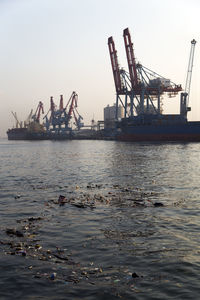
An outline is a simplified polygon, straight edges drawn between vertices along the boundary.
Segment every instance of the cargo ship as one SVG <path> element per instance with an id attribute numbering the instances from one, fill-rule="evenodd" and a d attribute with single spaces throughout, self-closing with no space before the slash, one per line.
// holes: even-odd
<path id="1" fill-rule="evenodd" d="M 43 105 L 41 101 L 40 101 L 37 107 L 35 114 L 33 114 L 33 110 L 31 110 L 31 111 L 27 118 L 24 122 L 18 120 L 17 114 L 12 112 L 13 115 L 16 121 L 16 127 L 11 129 L 8 129 L 7 132 L 8 140 L 37 140 L 48 139 L 47 133 L 43 124 L 40 124 L 40 115 L 43 110 Z"/>
<path id="2" fill-rule="evenodd" d="M 70 131 L 64 133 L 46 132 L 45 130 L 43 131 L 37 132 L 39 131 L 31 131 L 27 129 L 29 128 L 15 128 L 11 129 L 7 129 L 9 130 L 7 132 L 8 140 L 65 140 L 72 139 L 73 135 L 73 133 L 74 132 Z"/>
<path id="3" fill-rule="evenodd" d="M 164 115 L 160 116 L 144 115 L 143 117 L 139 116 L 140 117 L 126 118 L 122 119 L 117 125 L 118 127 L 118 131 L 116 135 L 116 140 L 127 141 L 136 141 L 134 142 L 143 141 L 177 141 L 200 142 L 200 121 L 188 121 L 183 118 L 179 115 Z"/>
<path id="4" fill-rule="evenodd" d="M 8 129 L 7 132 L 8 140 L 22 140 L 27 139 L 28 133 L 27 128 L 11 128 L 13 129 Z"/>
<path id="5" fill-rule="evenodd" d="M 191 46 L 185 89 L 183 90 L 181 85 L 177 85 L 170 80 L 145 67 L 140 63 L 136 61 L 130 33 L 127 27 L 123 32 L 124 42 L 129 72 L 119 67 L 118 57 L 114 41 L 112 36 L 108 38 L 108 44 L 114 80 L 116 92 L 116 132 L 115 139 L 123 141 L 200 141 L 200 121 L 188 121 L 187 114 L 191 109 L 189 106 L 189 97 L 192 73 L 194 53 L 196 42 L 193 38 L 191 42 Z M 165 96 L 172 97 L 178 96 L 180 91 L 180 114 L 163 114 L 163 100 Z M 124 112 L 122 117 L 119 120 L 118 113 L 119 105 L 123 107 Z"/>
<path id="6" fill-rule="evenodd" d="M 98 132 L 92 130 L 88 132 L 79 130 L 83 127 L 87 127 L 82 123 L 82 118 L 77 110 L 77 105 L 78 95 L 73 91 L 65 107 L 63 103 L 63 95 L 60 96 L 60 102 L 58 108 L 55 104 L 52 97 L 50 97 L 50 108 L 47 114 L 43 118 L 43 123 L 40 125 L 40 114 L 44 113 L 42 101 L 40 101 L 34 115 L 30 114 L 23 126 L 17 119 L 16 114 L 13 114 L 17 122 L 16 128 L 7 130 L 8 140 L 56 140 L 79 139 L 112 139 L 124 141 L 200 141 L 200 121 L 188 121 L 187 114 L 191 109 L 189 106 L 189 98 L 195 46 L 197 42 L 193 39 L 191 42 L 191 47 L 185 89 L 183 90 L 182 86 L 176 84 L 169 79 L 145 67 L 140 63 L 136 61 L 130 34 L 129 30 L 127 27 L 123 32 L 124 42 L 129 72 L 119 66 L 117 53 L 114 41 L 112 36 L 108 38 L 108 44 L 113 74 L 116 92 L 115 116 L 114 121 L 115 126 L 111 128 L 105 128 Z M 172 97 L 178 96 L 180 91 L 180 114 L 163 114 L 163 100 L 165 96 Z M 121 107 L 124 115 L 119 117 L 119 111 Z M 72 124 L 75 124 L 75 130 L 72 130 Z M 74 123 L 71 122 L 74 117 Z"/>
<path id="7" fill-rule="evenodd" d="M 75 136 L 75 132 L 77 133 L 84 124 L 81 122 L 83 118 L 80 115 L 77 110 L 77 105 L 78 95 L 74 92 L 73 92 L 67 103 L 67 104 L 64 108 L 63 101 L 63 95 L 60 96 L 60 103 L 58 109 L 55 104 L 52 97 L 50 97 L 50 108 L 46 115 L 43 118 L 41 123 L 41 114 L 44 114 L 44 109 L 43 104 L 40 100 L 38 105 L 34 114 L 32 109 L 24 123 L 19 121 L 16 113 L 12 113 L 16 121 L 16 125 L 15 128 L 9 129 L 7 131 L 8 140 L 68 140 L 73 138 L 77 138 L 78 135 Z M 71 122 L 74 117 L 74 122 L 76 126 L 76 131 L 72 130 Z M 80 138 L 85 138 L 82 134 Z"/>

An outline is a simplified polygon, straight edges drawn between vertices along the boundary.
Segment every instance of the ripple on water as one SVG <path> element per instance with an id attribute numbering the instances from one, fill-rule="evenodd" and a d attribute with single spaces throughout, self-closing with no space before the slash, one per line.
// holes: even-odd
<path id="1" fill-rule="evenodd" d="M 75 299 L 182 299 L 199 299 L 199 243 L 198 239 L 199 227 L 199 181 L 200 167 L 198 163 L 200 154 L 199 144 L 179 144 L 121 143 L 104 141 L 36 142 L 14 142 L 2 141 L 0 151 L 0 201 L 1 209 L 0 232 L 1 250 L 0 261 L 2 269 L 0 276 L 0 299 L 12 299 L 13 293 L 16 299 L 56 299 Z M 22 231 L 23 237 L 6 234 L 6 227 Z M 60 195 L 64 195 L 67 201 L 60 206 L 58 199 Z M 162 207 L 155 207 L 154 202 L 163 203 Z M 56 273 L 55 280 L 50 279 L 51 273 Z M 21 251 L 27 251 L 23 256 Z M 138 276 L 133 278 L 134 272 Z"/>

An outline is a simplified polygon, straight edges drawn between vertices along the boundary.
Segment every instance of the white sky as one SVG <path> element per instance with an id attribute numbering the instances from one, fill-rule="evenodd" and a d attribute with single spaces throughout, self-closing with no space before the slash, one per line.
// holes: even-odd
<path id="1" fill-rule="evenodd" d="M 45 113 L 49 108 L 49 98 L 53 95 L 55 103 L 59 105 L 59 96 L 63 93 L 65 105 L 74 90 L 79 96 L 78 110 L 84 119 L 84 123 L 89 124 L 94 115 L 95 120 L 103 120 L 103 107 L 115 103 L 115 90 L 107 42 L 109 36 L 113 36 L 118 53 L 120 65 L 128 71 L 123 40 L 123 29 L 129 27 L 134 45 L 136 58 L 145 66 L 178 84 L 184 87 L 190 51 L 190 42 L 193 38 L 197 39 L 192 80 L 190 103 L 192 110 L 188 117 L 192 120 L 200 120 L 200 88 L 198 81 L 200 74 L 200 43 L 197 38 L 200 34 L 200 0 L 195 0 L 0 0 L 0 37 L 1 41 L 0 58 L 0 136 L 5 136 L 7 128 L 12 128 L 15 123 L 11 111 L 17 112 L 19 120 L 25 120 L 32 108 L 35 110 L 40 100 L 44 103 Z M 179 99 L 171 98 L 164 103 L 164 113 L 179 113 Z"/>

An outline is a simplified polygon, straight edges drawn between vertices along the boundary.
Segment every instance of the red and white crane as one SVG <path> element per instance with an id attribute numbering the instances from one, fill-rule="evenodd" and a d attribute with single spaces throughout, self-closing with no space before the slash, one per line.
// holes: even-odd
<path id="1" fill-rule="evenodd" d="M 113 73 L 117 96 L 116 99 L 116 120 L 119 112 L 117 112 L 119 103 L 119 100 L 124 109 L 124 118 L 131 117 L 138 115 L 154 114 L 160 115 L 162 113 L 161 104 L 161 97 L 164 93 L 168 93 L 169 97 L 175 96 L 179 91 L 183 91 L 181 85 L 176 85 L 171 81 L 145 67 L 141 64 L 136 62 L 136 60 L 133 48 L 133 44 L 131 40 L 131 36 L 128 28 L 123 30 L 123 35 L 129 73 L 124 70 L 119 68 L 117 53 L 114 42 L 112 37 L 108 37 L 108 43 L 110 55 L 111 62 Z"/>
<path id="2" fill-rule="evenodd" d="M 123 34 L 125 47 L 127 59 L 129 71 L 132 88 L 136 88 L 138 85 L 138 77 L 137 73 L 136 62 L 133 47 L 133 42 L 132 44 L 130 33 L 128 28 L 126 28 L 125 30 L 124 28 Z"/>
<path id="3" fill-rule="evenodd" d="M 40 100 L 34 115 L 32 117 L 35 122 L 39 122 L 41 113 L 44 114 L 44 111 L 43 104 Z"/>
<path id="4" fill-rule="evenodd" d="M 119 67 L 118 59 L 117 54 L 117 50 L 116 50 L 114 41 L 112 36 L 108 38 L 108 44 L 110 55 L 111 62 L 113 74 L 116 91 L 118 93 L 123 94 L 124 92 L 123 82 L 121 76 L 121 71 Z"/>

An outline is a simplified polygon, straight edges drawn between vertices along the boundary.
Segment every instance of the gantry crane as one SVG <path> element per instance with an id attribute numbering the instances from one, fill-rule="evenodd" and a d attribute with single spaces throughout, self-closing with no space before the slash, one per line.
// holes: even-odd
<path id="1" fill-rule="evenodd" d="M 119 106 L 120 102 L 125 109 L 126 104 L 125 106 L 122 99 L 120 96 L 125 96 L 126 101 L 127 103 L 127 96 L 129 91 L 131 87 L 130 81 L 128 75 L 128 73 L 123 70 L 123 69 L 119 67 L 118 57 L 117 54 L 117 50 L 116 50 L 114 41 L 112 36 L 108 38 L 108 44 L 110 55 L 111 62 L 114 80 L 116 92 L 116 120 L 118 117 L 118 104 Z"/>
<path id="2" fill-rule="evenodd" d="M 48 112 L 44 117 L 45 121 L 45 126 L 47 131 L 52 131 L 58 133 L 62 133 L 71 131 L 72 129 L 69 125 L 70 120 L 74 115 L 75 123 L 78 129 L 83 126 L 83 123 L 81 123 L 82 118 L 79 114 L 77 110 L 77 106 L 78 96 L 76 92 L 72 92 L 72 94 L 69 99 L 65 107 L 64 108 L 63 101 L 63 95 L 60 96 L 60 102 L 58 110 L 53 100 L 53 97 L 50 97 L 50 108 Z M 50 116 L 48 119 L 48 115 L 50 111 L 51 112 Z"/>
<path id="3" fill-rule="evenodd" d="M 185 86 L 185 91 L 181 93 L 180 108 L 180 114 L 187 118 L 187 112 L 192 110 L 191 109 L 188 105 L 189 105 L 189 99 L 191 83 L 192 73 L 193 66 L 194 54 L 195 49 L 196 41 L 194 38 L 191 42 L 191 46 L 189 60 L 187 74 Z"/>
<path id="4" fill-rule="evenodd" d="M 168 93 L 170 97 L 177 95 L 178 92 L 182 90 L 181 85 L 177 85 L 168 79 L 165 78 L 136 62 L 135 56 L 133 48 L 133 44 L 131 40 L 131 36 L 128 27 L 123 32 L 124 42 L 126 53 L 128 65 L 129 73 L 119 68 L 117 53 L 113 39 L 113 37 L 108 37 L 108 44 L 116 91 L 116 120 L 118 117 L 118 106 L 120 101 L 124 109 L 124 118 L 130 117 L 134 117 L 136 115 L 140 116 L 143 118 L 148 115 L 154 114 L 155 115 L 161 115 L 161 97 L 164 93 Z"/>

